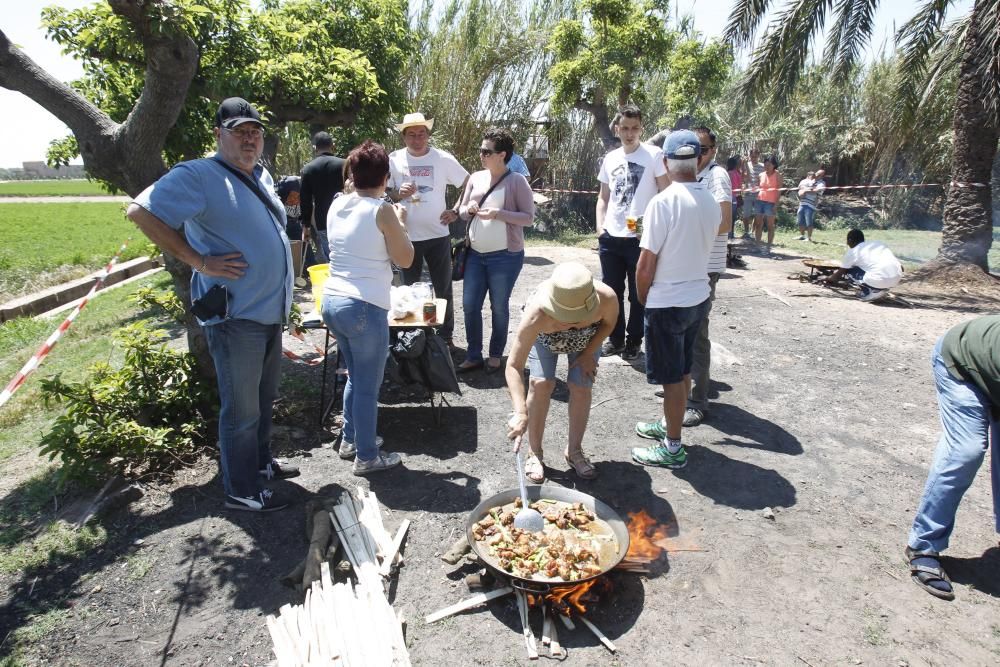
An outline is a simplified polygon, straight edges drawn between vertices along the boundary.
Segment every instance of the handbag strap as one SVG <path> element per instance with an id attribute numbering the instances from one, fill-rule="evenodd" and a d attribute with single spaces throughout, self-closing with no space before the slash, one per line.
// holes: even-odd
<path id="1" fill-rule="evenodd" d="M 216 156 L 213 159 L 220 165 L 235 175 L 248 188 L 249 188 L 275 217 L 276 222 L 281 223 L 281 213 L 273 200 L 265 195 L 257 184 L 253 181 L 244 173 L 234 168 Z"/>
<path id="2" fill-rule="evenodd" d="M 489 188 L 483 196 L 479 199 L 478 206 L 481 207 L 487 198 L 500 184 L 506 177 L 512 173 L 511 169 L 508 168 L 502 176 L 493 184 Z M 472 221 L 475 216 L 471 216 L 466 224 L 465 237 L 466 244 L 468 245 L 470 241 L 469 237 L 469 233 Z"/>

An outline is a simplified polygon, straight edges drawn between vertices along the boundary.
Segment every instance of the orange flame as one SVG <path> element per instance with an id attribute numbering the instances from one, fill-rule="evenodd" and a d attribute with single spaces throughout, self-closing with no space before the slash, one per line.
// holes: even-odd
<path id="1" fill-rule="evenodd" d="M 534 595 L 529 597 L 529 604 L 537 605 L 543 602 L 550 606 L 553 610 L 567 616 L 574 613 L 583 614 L 587 611 L 586 603 L 594 602 L 612 590 L 612 585 L 608 577 L 597 577 L 574 586 L 554 588 L 541 596 Z"/>
<path id="2" fill-rule="evenodd" d="M 625 560 L 646 560 L 651 561 L 655 560 L 663 553 L 669 542 L 668 527 L 655 521 L 644 509 L 638 512 L 629 512 L 628 530 L 630 539 L 630 545 Z"/>

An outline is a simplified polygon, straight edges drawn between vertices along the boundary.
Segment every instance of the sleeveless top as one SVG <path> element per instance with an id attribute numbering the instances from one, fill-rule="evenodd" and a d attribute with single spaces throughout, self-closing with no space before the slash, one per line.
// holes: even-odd
<path id="1" fill-rule="evenodd" d="M 596 322 L 586 327 L 577 329 L 577 328 L 549 333 L 540 333 L 537 338 L 537 342 L 556 354 L 570 354 L 582 352 L 597 333 L 599 322 Z"/>
<path id="2" fill-rule="evenodd" d="M 384 200 L 351 194 L 337 198 L 331 205 L 327 217 L 327 231 L 330 255 L 329 276 L 324 286 L 324 294 L 349 297 L 367 302 L 386 310 L 390 309 L 390 287 L 392 279 L 391 264 L 384 236 L 376 224 L 376 214 Z"/>

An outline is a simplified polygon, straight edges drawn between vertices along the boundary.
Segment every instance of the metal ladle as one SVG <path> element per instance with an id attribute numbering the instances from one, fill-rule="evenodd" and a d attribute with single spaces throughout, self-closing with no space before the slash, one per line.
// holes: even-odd
<path id="1" fill-rule="evenodd" d="M 529 507 L 525 482 L 524 467 L 521 450 L 519 447 L 516 453 L 516 459 L 522 504 L 522 508 L 517 514 L 514 519 L 514 527 L 529 532 L 541 532 L 544 527 L 544 518 L 538 511 Z"/>

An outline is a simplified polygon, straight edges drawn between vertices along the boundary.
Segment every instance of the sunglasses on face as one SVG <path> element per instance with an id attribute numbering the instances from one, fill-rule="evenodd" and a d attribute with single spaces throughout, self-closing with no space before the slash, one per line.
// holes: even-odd
<path id="1" fill-rule="evenodd" d="M 497 154 L 497 151 L 485 148 L 480 148 L 479 150 L 479 154 L 484 157 L 487 157 L 492 155 Z"/>
<path id="2" fill-rule="evenodd" d="M 706 145 L 702 144 L 701 146 L 701 150 L 702 152 L 706 152 L 710 150 L 712 150 L 717 146 L 713 145 Z"/>
<path id="3" fill-rule="evenodd" d="M 255 140 L 263 138 L 264 134 L 264 129 L 258 128 L 236 129 L 222 128 L 227 132 L 238 137 L 240 140 Z"/>

